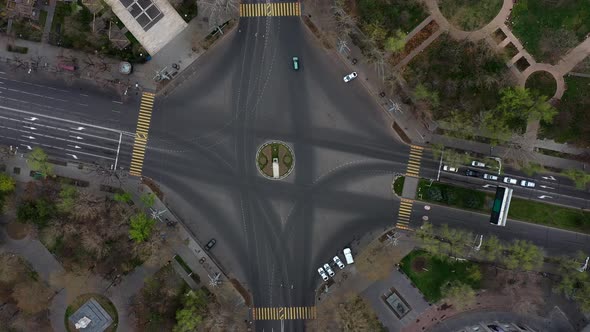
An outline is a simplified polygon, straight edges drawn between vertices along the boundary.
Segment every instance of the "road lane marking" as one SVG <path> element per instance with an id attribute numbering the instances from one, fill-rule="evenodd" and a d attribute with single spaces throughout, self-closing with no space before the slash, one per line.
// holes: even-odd
<path id="1" fill-rule="evenodd" d="M 116 132 L 117 134 L 121 132 L 126 133 L 127 132 L 111 128 L 104 127 L 76 121 L 66 119 L 57 117 L 40 114 L 38 113 L 30 112 L 14 108 L 0 105 L 0 109 L 4 109 L 10 111 L 25 114 L 30 116 L 41 117 L 54 120 L 61 121 L 93 128 L 107 131 Z"/>
<path id="2" fill-rule="evenodd" d="M 141 176 L 145 156 L 145 152 L 148 140 L 148 136 L 151 120 L 151 115 L 155 98 L 155 94 L 148 92 L 143 92 L 140 103 L 140 109 L 137 122 L 136 131 L 134 137 L 134 141 L 130 171 L 130 175 L 137 176 Z"/>

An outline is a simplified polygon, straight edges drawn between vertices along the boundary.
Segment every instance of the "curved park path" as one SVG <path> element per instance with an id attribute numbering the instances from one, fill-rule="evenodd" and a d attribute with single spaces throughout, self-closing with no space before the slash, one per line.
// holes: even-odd
<path id="1" fill-rule="evenodd" d="M 464 31 L 451 24 L 442 14 L 438 5 L 438 0 L 423 0 L 426 6 L 431 15 L 427 20 L 434 20 L 439 26 L 441 31 L 447 31 L 449 35 L 455 39 L 467 39 L 473 41 L 485 40 L 493 47 L 500 50 L 510 44 L 514 45 L 519 52 L 507 62 L 508 65 L 516 77 L 519 85 L 524 87 L 528 77 L 532 74 L 539 71 L 545 71 L 552 75 L 556 83 L 556 90 L 551 99 L 561 99 L 567 87 L 564 80 L 564 76 L 570 72 L 574 67 L 590 54 L 590 38 L 587 38 L 577 46 L 564 55 L 556 65 L 537 62 L 512 32 L 506 23 L 510 16 L 513 6 L 513 0 L 504 0 L 502 7 L 496 17 L 481 29 L 473 31 Z M 528 123 L 526 135 L 536 137 L 539 129 L 539 120 L 533 120 Z M 500 30 L 507 36 L 499 44 L 492 36 L 493 32 Z M 523 58 L 531 65 L 520 72 L 515 63 Z"/>

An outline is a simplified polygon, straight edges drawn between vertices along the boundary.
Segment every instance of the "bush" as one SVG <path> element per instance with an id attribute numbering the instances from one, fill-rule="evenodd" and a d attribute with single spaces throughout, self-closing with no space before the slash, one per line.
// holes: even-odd
<path id="1" fill-rule="evenodd" d="M 36 201 L 26 201 L 20 204 L 17 210 L 17 219 L 21 222 L 30 222 L 38 226 L 42 227 L 46 226 L 48 221 L 55 215 L 56 211 L 56 206 L 44 199 L 40 199 Z"/>
<path id="2" fill-rule="evenodd" d="M 7 51 L 11 52 L 24 54 L 28 53 L 28 49 L 29 48 L 25 47 L 10 45 L 10 43 L 7 47 Z"/>

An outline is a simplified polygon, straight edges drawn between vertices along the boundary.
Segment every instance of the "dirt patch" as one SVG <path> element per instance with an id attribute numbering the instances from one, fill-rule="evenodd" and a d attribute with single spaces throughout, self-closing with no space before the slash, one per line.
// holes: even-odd
<path id="1" fill-rule="evenodd" d="M 232 278 L 230 281 L 234 287 L 240 294 L 243 298 L 246 305 L 249 307 L 252 305 L 252 301 L 249 293 L 242 285 L 238 280 Z"/>
<path id="2" fill-rule="evenodd" d="M 427 263 L 427 261 L 425 257 L 417 257 L 417 258 L 413 260 L 412 265 L 411 267 L 413 271 L 419 273 L 423 272 L 426 267 Z"/>
<path id="3" fill-rule="evenodd" d="M 142 182 L 150 188 L 156 195 L 161 201 L 163 201 L 164 195 L 164 194 L 156 183 L 150 178 L 146 177 L 142 177 Z"/>
<path id="4" fill-rule="evenodd" d="M 30 225 L 29 225 L 14 221 L 8 224 L 7 224 L 5 228 L 6 232 L 10 238 L 16 240 L 20 240 L 24 238 L 29 234 L 32 229 Z"/>
<path id="5" fill-rule="evenodd" d="M 322 35 L 319 29 L 311 20 L 308 16 L 303 16 L 303 20 L 313 34 L 321 41 L 324 48 L 329 50 L 332 46 L 330 42 L 327 38 Z"/>

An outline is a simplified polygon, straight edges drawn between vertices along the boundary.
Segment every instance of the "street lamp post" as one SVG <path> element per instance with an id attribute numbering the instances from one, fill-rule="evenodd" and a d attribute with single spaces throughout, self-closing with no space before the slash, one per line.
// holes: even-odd
<path id="1" fill-rule="evenodd" d="M 501 158 L 497 157 L 491 157 L 494 159 L 497 161 L 498 161 L 499 165 L 498 175 L 502 174 L 501 173 L 502 165 Z"/>

